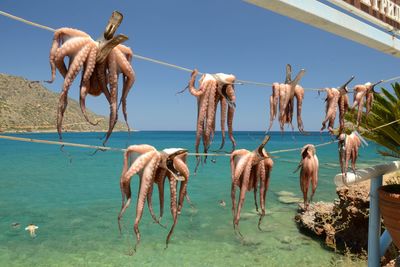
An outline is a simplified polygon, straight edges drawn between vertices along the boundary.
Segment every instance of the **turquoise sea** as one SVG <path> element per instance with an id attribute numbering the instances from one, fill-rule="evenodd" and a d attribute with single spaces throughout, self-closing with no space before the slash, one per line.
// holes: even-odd
<path id="1" fill-rule="evenodd" d="M 93 150 L 67 147 L 60 151 L 60 146 L 0 140 L 0 266 L 349 266 L 346 258 L 326 249 L 317 241 L 300 234 L 293 220 L 298 206 L 279 203 L 276 193 L 283 190 L 293 192 L 300 196 L 298 173 L 292 174 L 299 161 L 299 151 L 276 154 L 267 199 L 267 215 L 264 219 L 261 233 L 257 228 L 258 217 L 255 213 L 252 194 L 248 192 L 240 223 L 241 231 L 245 238 L 243 243 L 235 236 L 232 225 L 230 194 L 230 170 L 228 157 L 210 158 L 205 165 L 201 166 L 196 176 L 191 175 L 189 183 L 188 192 L 195 207 L 190 207 L 186 201 L 168 249 L 164 249 L 167 230 L 152 222 L 147 207 L 140 225 L 142 239 L 137 252 L 132 256 L 128 255 L 135 243 L 133 229 L 138 181 L 137 177 L 132 179 L 133 203 L 124 217 L 122 238 L 118 232 L 117 217 L 121 204 L 119 181 L 122 165 L 122 153 L 114 151 L 98 152 L 92 156 Z M 194 151 L 195 132 L 184 132 L 143 131 L 130 133 L 113 133 L 108 145 L 122 148 L 132 144 L 150 144 L 159 149 L 171 147 L 182 147 Z M 314 201 L 331 201 L 336 197 L 333 176 L 340 172 L 336 143 L 316 149 L 320 163 L 319 184 Z M 279 133 L 271 133 L 272 137 L 267 146 L 268 151 L 302 146 L 308 143 L 318 144 L 329 141 L 331 137 L 314 132 L 307 136 L 286 132 L 283 136 Z M 358 163 L 359 168 L 389 160 L 378 155 L 374 144 L 369 143 L 368 147 L 361 148 Z M 265 135 L 261 132 L 235 132 L 238 148 L 254 149 Z M 78 143 L 100 145 L 103 133 L 64 133 L 64 141 Z M 13 134 L 13 136 L 52 140 L 57 140 L 57 135 L 53 133 L 43 134 Z M 163 221 L 170 227 L 171 221 L 169 210 L 169 190 L 166 190 L 166 210 Z M 36 238 L 32 238 L 24 228 L 31 222 L 39 227 Z M 158 194 L 155 190 L 153 202 L 158 214 Z M 189 157 L 190 171 L 194 170 L 195 158 Z M 214 147 L 219 147 L 220 136 L 217 132 L 214 142 Z M 220 199 L 226 201 L 226 208 L 219 205 Z M 20 223 L 20 227 L 12 227 L 12 223 Z M 226 148 L 230 150 L 230 143 L 227 139 Z M 365 265 L 359 262 L 355 266 Z"/>

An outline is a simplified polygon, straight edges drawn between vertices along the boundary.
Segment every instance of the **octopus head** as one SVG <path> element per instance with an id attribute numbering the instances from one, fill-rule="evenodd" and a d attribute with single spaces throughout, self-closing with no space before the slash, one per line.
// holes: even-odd
<path id="1" fill-rule="evenodd" d="M 301 153 L 303 159 L 307 157 L 310 158 L 314 156 L 316 152 L 316 150 L 314 146 L 315 145 L 309 144 L 306 145 L 302 148 Z"/>
<path id="2" fill-rule="evenodd" d="M 173 162 L 174 158 L 179 155 L 187 153 L 188 149 L 176 148 L 168 148 L 170 149 L 165 149 L 161 152 L 161 156 L 160 167 L 161 167 L 168 170 L 175 179 L 179 181 L 183 181 L 184 179 L 182 175 L 175 168 Z"/>
<path id="3" fill-rule="evenodd" d="M 232 108 L 236 108 L 236 104 L 235 102 L 236 100 L 234 88 L 234 85 L 236 78 L 233 74 L 230 74 L 218 73 L 213 75 L 218 82 L 219 83 L 217 89 L 219 94 L 227 100 L 228 105 Z"/>

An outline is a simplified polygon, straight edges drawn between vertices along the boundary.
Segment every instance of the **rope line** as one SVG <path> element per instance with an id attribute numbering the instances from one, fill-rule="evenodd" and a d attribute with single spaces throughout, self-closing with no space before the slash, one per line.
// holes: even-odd
<path id="1" fill-rule="evenodd" d="M 44 29 L 50 31 L 55 32 L 56 30 L 50 27 L 46 26 L 36 23 L 27 20 L 20 17 L 15 16 L 11 14 L 7 13 L 3 11 L 0 11 L 0 14 L 9 18 L 25 23 L 32 26 Z"/>
<path id="2" fill-rule="evenodd" d="M 85 148 L 100 150 L 105 151 L 114 151 L 125 152 L 127 149 L 120 148 L 108 147 L 92 145 L 83 144 L 66 142 L 57 141 L 53 141 L 40 139 L 27 138 L 19 137 L 12 136 L 0 135 L 0 139 L 4 139 L 8 140 L 25 142 L 36 143 L 65 146 Z M 189 152 L 187 156 L 230 156 L 230 153 L 195 153 Z M 285 152 L 298 151 L 302 149 L 302 147 L 297 148 L 287 149 L 282 150 L 278 150 L 267 152 L 273 154 L 283 153 Z M 330 141 L 322 144 L 315 145 L 315 147 L 319 147 L 328 145 L 338 141 Z"/>
<path id="3" fill-rule="evenodd" d="M 400 119 L 393 121 L 383 125 L 381 125 L 370 130 L 368 131 L 373 131 L 387 126 L 395 123 L 400 122 Z"/>
<path id="4" fill-rule="evenodd" d="M 19 128 L 17 129 L 29 129 L 48 128 L 56 128 L 54 124 L 47 124 L 45 125 L 16 125 L 0 126 L 0 129 Z M 61 125 L 64 127 L 67 127 L 79 125 L 85 125 L 88 123 L 86 122 L 79 122 L 75 123 L 69 123 Z M 95 121 L 98 122 L 100 122 L 104 120 L 104 118 L 99 118 Z"/>
<path id="5" fill-rule="evenodd" d="M 4 139 L 9 140 L 26 142 L 37 143 L 66 146 L 86 148 L 95 149 L 105 151 L 119 151 L 123 152 L 127 149 L 108 147 L 100 146 L 83 144 L 57 141 L 54 141 L 39 139 L 28 138 L 0 135 L 0 139 Z M 230 153 L 193 153 L 191 152 L 187 154 L 190 156 L 230 156 Z M 267 152 L 270 154 L 275 154 L 288 152 L 297 151 L 301 150 L 304 147 L 297 147 L 299 148 L 294 148 L 278 150 Z M 400 122 L 400 119 L 381 125 L 368 131 L 374 131 L 381 128 L 388 126 L 395 123 Z M 334 140 L 316 145 L 313 145 L 316 147 L 320 147 L 332 144 L 338 142 L 338 140 Z"/>
<path id="6" fill-rule="evenodd" d="M 188 72 L 192 72 L 194 70 L 180 66 L 163 61 L 135 54 L 134 53 L 133 57 L 147 61 L 162 65 L 180 70 Z M 0 15 L 25 23 L 32 26 L 44 29 L 55 33 L 56 29 L 43 25 L 18 17 L 8 13 L 0 10 Z M 243 80 L 237 80 L 238 84 L 248 84 L 263 87 L 271 87 L 272 85 L 271 83 L 259 82 Z M 400 80 L 400 75 L 395 77 L 384 80 L 383 81 L 382 83 L 386 83 L 391 81 Z M 302 88 L 306 91 L 325 91 L 325 89 L 323 88 L 317 89 L 319 88 Z M 205 73 L 199 72 L 200 76 L 201 75 Z"/>

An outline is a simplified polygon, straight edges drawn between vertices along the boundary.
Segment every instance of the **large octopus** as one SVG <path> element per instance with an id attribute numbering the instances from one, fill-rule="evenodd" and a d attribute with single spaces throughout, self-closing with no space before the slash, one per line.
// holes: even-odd
<path id="1" fill-rule="evenodd" d="M 343 133 L 338 136 L 339 158 L 342 174 L 343 178 L 347 176 L 347 172 L 349 160 L 351 160 L 352 164 L 352 169 L 354 173 L 356 168 L 355 166 L 357 159 L 358 155 L 358 151 L 361 144 L 361 140 L 360 139 L 354 131 L 350 135 Z"/>
<path id="2" fill-rule="evenodd" d="M 341 134 L 344 129 L 344 118 L 345 114 L 348 110 L 349 106 L 349 102 L 347 93 L 348 93 L 347 85 L 354 79 L 353 75 L 347 82 L 337 89 L 338 88 L 325 88 L 326 93 L 327 91 L 327 96 L 325 100 L 326 104 L 326 116 L 322 124 L 321 132 L 326 128 L 326 124 L 329 120 L 328 129 L 329 133 L 333 133 L 334 127 L 334 122 L 336 117 L 336 113 L 339 105 L 339 125 L 340 123 L 339 132 Z"/>
<path id="3" fill-rule="evenodd" d="M 269 184 L 270 173 L 273 166 L 273 161 L 268 155 L 264 148 L 270 137 L 266 136 L 260 146 L 255 151 L 249 151 L 245 149 L 239 149 L 232 152 L 230 159 L 232 183 L 231 188 L 232 211 L 233 217 L 233 225 L 235 232 L 242 236 L 239 229 L 240 212 L 244 203 L 246 192 L 253 189 L 254 193 L 254 200 L 257 212 L 258 212 L 257 197 L 257 189 L 259 185 L 259 194 L 261 211 L 259 215 L 258 227 L 261 231 L 260 227 L 262 219 L 265 215 L 265 206 L 266 194 Z M 236 187 L 240 187 L 240 196 L 237 206 L 236 203 Z"/>
<path id="4" fill-rule="evenodd" d="M 55 31 L 52 46 L 50 50 L 51 80 L 47 82 L 52 83 L 55 79 L 57 68 L 64 78 L 63 88 L 60 96 L 57 113 L 57 129 L 60 139 L 62 139 L 62 121 L 67 105 L 69 88 L 82 68 L 82 76 L 80 84 L 80 107 L 85 118 L 90 124 L 94 125 L 98 124 L 90 121 L 86 113 L 85 99 L 88 94 L 97 96 L 103 93 L 110 105 L 110 115 L 109 126 L 103 146 L 107 141 L 118 119 L 118 77 L 121 72 L 123 75 L 123 87 L 119 105 L 122 105 L 123 114 L 129 131 L 129 126 L 127 121 L 126 100 L 128 94 L 135 80 L 135 74 L 130 62 L 133 55 L 131 48 L 119 44 L 129 38 L 123 35 L 113 36 L 122 19 L 118 18 L 118 14 L 113 13 L 103 37 L 95 42 L 89 35 L 82 31 L 70 28 L 61 28 Z M 69 59 L 69 65 L 67 69 L 64 60 L 67 56 Z"/>
<path id="5" fill-rule="evenodd" d="M 134 226 L 137 241 L 134 249 L 135 251 L 140 241 L 139 223 L 142 217 L 144 208 L 145 201 L 147 200 L 149 210 L 154 221 L 159 224 L 164 211 L 164 182 L 167 177 L 170 185 L 170 208 L 173 219 L 173 223 L 168 234 L 166 241 L 166 248 L 176 225 L 178 215 L 182 210 L 184 198 L 187 193 L 187 185 L 189 177 L 189 171 L 186 164 L 187 150 L 178 148 L 166 149 L 162 151 L 158 151 L 152 146 L 144 144 L 142 145 L 133 145 L 128 147 L 124 155 L 124 161 L 123 168 L 120 180 L 120 185 L 122 196 L 122 204 L 118 219 L 119 229 L 121 233 L 121 220 L 123 215 L 130 204 L 131 200 L 131 191 L 130 182 L 133 175 L 138 174 L 140 179 L 140 184 L 137 198 L 136 215 Z M 156 182 L 159 191 L 160 209 L 160 215 L 158 219 L 155 216 L 152 205 L 152 196 L 153 186 Z M 177 193 L 177 183 L 181 181 L 179 196 Z M 132 163 L 129 168 L 128 160 L 134 155 Z"/>
<path id="6" fill-rule="evenodd" d="M 195 82 L 198 72 L 195 68 L 191 74 L 191 78 L 188 85 L 190 93 L 197 98 L 198 111 L 197 116 L 197 124 L 195 150 L 197 154 L 199 151 L 200 139 L 202 138 L 203 141 L 204 153 L 207 153 L 210 146 L 213 140 L 215 132 L 216 110 L 219 103 L 220 103 L 221 113 L 221 124 L 222 142 L 219 151 L 223 148 L 225 141 L 225 124 L 227 119 L 228 132 L 232 145 L 232 152 L 236 146 L 236 142 L 233 136 L 233 119 L 236 105 L 235 104 L 236 97 L 234 88 L 235 76 L 221 73 L 213 74 L 203 74 L 199 81 L 199 89 L 195 88 Z M 200 157 L 197 155 L 197 167 L 200 161 Z"/>
<path id="7" fill-rule="evenodd" d="M 310 202 L 311 202 L 316 190 L 318 182 L 318 175 L 319 163 L 315 147 L 311 144 L 307 144 L 302 148 L 301 153 L 301 159 L 300 163 L 295 172 L 300 168 L 300 184 L 301 190 L 303 194 L 304 204 L 304 209 L 307 210 Z M 308 190 L 311 181 L 312 186 L 312 190 L 310 198 L 308 200 Z"/>
<path id="8" fill-rule="evenodd" d="M 374 96 L 375 90 L 374 92 L 374 87 L 379 84 L 383 82 L 383 80 L 382 80 L 373 84 L 369 82 L 368 82 L 363 85 L 356 85 L 354 88 L 354 98 L 352 108 L 353 109 L 357 106 L 358 111 L 357 114 L 357 120 L 356 126 L 358 127 L 361 121 L 363 105 L 364 103 L 364 98 L 365 96 L 366 104 L 366 115 L 368 115 L 372 107 Z"/>
<path id="9" fill-rule="evenodd" d="M 304 69 L 300 70 L 295 79 L 292 82 L 291 75 L 291 65 L 287 63 L 286 70 L 286 78 L 284 83 L 273 83 L 272 88 L 272 94 L 270 97 L 270 116 L 269 127 L 267 132 L 269 132 L 272 126 L 277 114 L 277 107 L 279 101 L 279 114 L 278 118 L 281 132 L 283 132 L 285 124 L 290 124 L 293 131 L 294 129 L 292 122 L 294 110 L 294 97 L 296 97 L 297 103 L 297 120 L 298 128 L 300 132 L 304 132 L 304 128 L 301 116 L 303 97 L 304 99 L 304 90 L 298 83 L 302 77 L 305 73 Z"/>

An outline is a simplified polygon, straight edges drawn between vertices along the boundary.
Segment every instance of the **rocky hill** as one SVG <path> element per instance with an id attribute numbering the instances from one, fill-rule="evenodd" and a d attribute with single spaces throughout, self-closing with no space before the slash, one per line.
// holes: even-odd
<path id="1" fill-rule="evenodd" d="M 56 131 L 56 121 L 57 107 L 60 95 L 49 90 L 39 83 L 29 81 L 23 78 L 8 75 L 0 73 L 0 132 L 47 131 Z M 68 100 L 68 106 L 65 113 L 63 123 L 63 131 L 107 131 L 108 127 L 108 117 L 97 115 L 89 110 L 88 115 L 91 121 L 100 121 L 97 126 L 92 126 L 84 119 L 78 102 L 70 98 Z M 124 123 L 118 122 L 114 129 L 118 131 L 126 131 L 127 127 Z"/>

